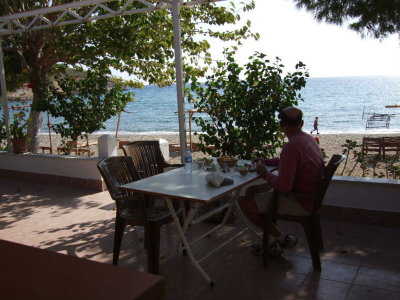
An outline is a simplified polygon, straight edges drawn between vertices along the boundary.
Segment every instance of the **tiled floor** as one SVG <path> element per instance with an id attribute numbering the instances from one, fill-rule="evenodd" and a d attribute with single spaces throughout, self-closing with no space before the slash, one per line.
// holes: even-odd
<path id="1" fill-rule="evenodd" d="M 330 221 L 322 221 L 326 249 L 321 253 L 322 263 L 322 272 L 313 271 L 310 257 L 304 235 L 297 225 L 286 223 L 281 224 L 286 231 L 295 233 L 299 238 L 299 243 L 295 248 L 285 252 L 284 257 L 271 259 L 269 269 L 263 269 L 260 257 L 255 256 L 248 250 L 253 238 L 249 232 L 234 240 L 227 246 L 205 260 L 202 265 L 216 283 L 212 289 L 192 265 L 187 257 L 177 256 L 161 265 L 161 275 L 166 278 L 166 299 L 328 299 L 341 300 L 400 299 L 400 230 L 375 226 L 359 225 Z M 93 193 L 87 190 L 18 181 L 0 177 L 0 238 L 111 264 L 113 240 L 114 211 L 113 203 L 107 192 Z M 126 231 L 123 242 L 120 263 L 122 267 L 131 268 L 146 271 L 146 257 L 143 247 L 143 232 L 140 227 Z M 205 241 L 196 244 L 195 255 L 201 255 L 210 246 L 229 236 L 243 226 L 238 218 L 235 223 L 212 235 Z M 165 256 L 174 243 L 175 229 L 171 224 L 162 228 L 162 255 Z M 206 229 L 210 225 L 206 223 L 192 229 L 194 234 Z"/>

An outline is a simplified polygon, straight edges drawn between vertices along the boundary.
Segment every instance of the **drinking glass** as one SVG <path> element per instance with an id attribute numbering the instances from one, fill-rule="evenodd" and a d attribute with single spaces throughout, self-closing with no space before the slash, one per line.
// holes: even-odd
<path id="1" fill-rule="evenodd" d="M 196 169 L 200 171 L 202 171 L 204 167 L 204 160 L 202 159 L 197 159 L 196 162 Z"/>

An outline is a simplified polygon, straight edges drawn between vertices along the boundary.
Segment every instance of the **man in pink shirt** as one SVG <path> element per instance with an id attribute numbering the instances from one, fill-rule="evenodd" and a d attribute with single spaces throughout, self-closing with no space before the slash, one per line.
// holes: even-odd
<path id="1" fill-rule="evenodd" d="M 263 213 L 271 209 L 271 198 L 273 189 L 279 191 L 279 201 L 278 214 L 285 214 L 303 216 L 309 215 L 312 211 L 313 205 L 312 197 L 306 197 L 316 192 L 320 181 L 323 177 L 325 167 L 321 150 L 312 136 L 302 131 L 303 122 L 302 117 L 302 111 L 294 107 L 288 107 L 279 114 L 281 129 L 288 138 L 289 142 L 283 146 L 281 153 L 280 158 L 268 159 L 264 159 L 259 162 L 257 166 L 257 171 L 266 182 L 268 183 L 249 187 L 246 191 L 246 195 L 241 206 L 243 211 L 250 220 L 256 225 L 261 227 L 263 223 Z M 283 252 L 282 248 L 290 248 L 296 246 L 297 240 L 293 235 L 283 233 L 273 224 L 271 224 L 271 235 L 276 238 L 270 245 L 269 251 L 271 255 L 279 255 Z M 267 170 L 266 165 L 278 165 L 279 175 L 271 173 Z M 253 252 L 262 254 L 263 249 L 258 245 L 253 245 Z"/>

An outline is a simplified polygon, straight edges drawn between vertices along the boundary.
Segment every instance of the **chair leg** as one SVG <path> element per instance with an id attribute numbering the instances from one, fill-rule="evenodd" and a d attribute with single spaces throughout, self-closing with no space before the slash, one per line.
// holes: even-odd
<path id="1" fill-rule="evenodd" d="M 321 270 L 321 265 L 320 258 L 317 241 L 317 236 L 316 238 L 315 232 L 312 228 L 313 224 L 309 219 L 302 224 L 306 235 L 310 252 L 314 269 L 314 270 L 319 271 Z"/>
<path id="2" fill-rule="evenodd" d="M 148 240 L 149 240 L 147 252 L 148 258 L 148 271 L 149 273 L 158 274 L 159 272 L 159 260 L 160 238 L 160 225 L 156 223 L 151 222 L 149 225 Z"/>
<path id="3" fill-rule="evenodd" d="M 319 216 L 316 216 L 313 220 L 312 229 L 313 227 L 316 238 L 318 249 L 320 250 L 324 249 L 323 237 L 322 234 L 320 220 Z"/>
<path id="4" fill-rule="evenodd" d="M 144 244 L 143 242 L 144 249 L 148 249 L 149 245 L 149 227 L 148 225 L 144 225 L 143 229 L 144 231 Z"/>
<path id="5" fill-rule="evenodd" d="M 182 228 L 183 228 L 185 220 L 183 212 L 178 216 L 179 218 L 179 222 Z M 187 251 L 184 245 L 183 240 L 181 243 L 183 249 L 182 254 L 184 256 L 188 255 L 187 254 Z"/>
<path id="6" fill-rule="evenodd" d="M 269 239 L 271 228 L 271 217 L 269 214 L 265 214 L 264 216 L 263 229 L 263 264 L 264 268 L 268 268 L 268 258 L 269 254 L 268 251 Z"/>
<path id="7" fill-rule="evenodd" d="M 125 227 L 126 227 L 126 221 L 122 218 L 118 216 L 118 212 L 117 212 L 115 224 L 114 240 L 113 259 L 113 265 L 118 265 L 120 249 L 123 235 Z"/>

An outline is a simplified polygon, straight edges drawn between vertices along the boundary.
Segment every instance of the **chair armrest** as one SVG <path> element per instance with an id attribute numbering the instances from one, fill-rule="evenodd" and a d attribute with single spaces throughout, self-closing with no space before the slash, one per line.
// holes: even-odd
<path id="1" fill-rule="evenodd" d="M 184 166 L 184 164 L 168 164 L 167 167 L 170 167 L 179 168 Z"/>
<path id="2" fill-rule="evenodd" d="M 145 176 L 144 175 L 144 171 L 138 170 L 137 171 L 137 172 L 139 175 L 142 180 Z"/>

